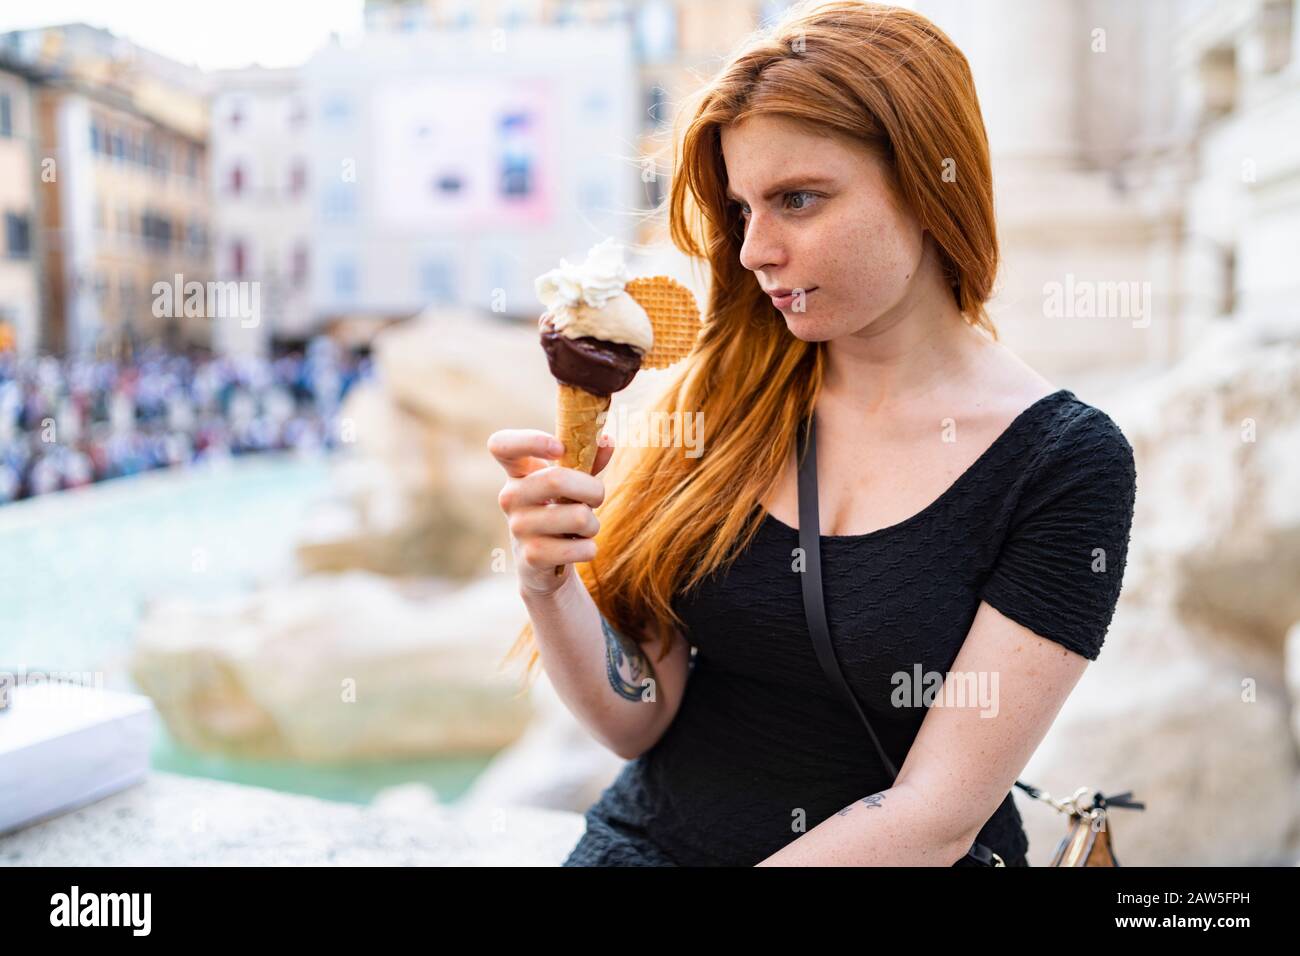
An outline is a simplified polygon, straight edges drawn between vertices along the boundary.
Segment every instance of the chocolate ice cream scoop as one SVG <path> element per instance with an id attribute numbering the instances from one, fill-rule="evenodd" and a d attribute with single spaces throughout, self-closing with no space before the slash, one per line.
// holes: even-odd
<path id="1" fill-rule="evenodd" d="M 626 387 L 640 368 L 643 354 L 631 345 L 604 341 L 588 336 L 570 338 L 543 325 L 541 333 L 541 344 L 546 353 L 550 371 L 556 380 L 598 395 L 610 395 Z"/>

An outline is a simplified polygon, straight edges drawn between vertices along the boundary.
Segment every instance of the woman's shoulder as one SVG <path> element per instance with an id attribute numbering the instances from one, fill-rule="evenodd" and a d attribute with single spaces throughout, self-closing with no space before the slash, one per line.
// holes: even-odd
<path id="1" fill-rule="evenodd" d="M 1133 498 L 1136 474 L 1133 448 L 1116 421 L 1102 409 L 1080 398 L 1073 390 L 1054 384 L 1000 343 L 995 345 L 984 368 L 984 401 L 1008 418 L 1014 409 L 1021 409 L 1008 454 L 1019 460 L 1018 468 L 1028 485 L 1050 493 L 1053 488 L 1091 483 L 1108 498 Z"/>
<path id="2" fill-rule="evenodd" d="M 1100 408 L 1081 399 L 1070 389 L 1061 389 L 1049 398 L 1055 399 L 1045 417 L 1044 427 L 1037 437 L 1045 464 L 1053 465 L 1058 470 L 1134 472 L 1134 450 L 1121 428 L 1110 415 Z"/>
<path id="3" fill-rule="evenodd" d="M 983 401 L 1008 418 L 1014 413 L 1007 410 L 1022 409 L 1019 416 L 1029 427 L 1025 429 L 1027 446 L 1024 453 L 1037 464 L 1055 463 L 1065 466 L 1119 468 L 1132 461 L 1132 448 L 1119 426 L 1105 411 L 1083 400 L 1070 389 L 1057 385 L 1039 373 L 1002 343 L 994 343 L 983 368 L 984 394 Z"/>
<path id="4" fill-rule="evenodd" d="M 1131 523 L 1136 501 L 1137 478 L 1134 450 L 1121 428 L 1106 411 L 1079 398 L 1071 389 L 1061 389 L 1042 400 L 1039 412 L 1021 434 L 1017 451 L 1023 458 L 1020 467 L 1020 492 L 1014 497 L 1013 516 L 1017 523 L 1028 519 L 1068 526 L 1078 522 L 1123 524 L 1126 530 Z"/>

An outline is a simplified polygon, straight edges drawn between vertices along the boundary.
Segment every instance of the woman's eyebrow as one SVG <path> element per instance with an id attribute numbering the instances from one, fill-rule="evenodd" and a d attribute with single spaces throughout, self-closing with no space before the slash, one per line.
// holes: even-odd
<path id="1" fill-rule="evenodd" d="M 796 187 L 819 186 L 825 186 L 834 183 L 831 178 L 820 176 L 798 176 L 785 179 L 775 184 L 764 194 L 763 198 L 769 198 L 774 195 L 791 190 Z M 740 197 L 734 194 L 728 184 L 726 191 L 726 198 L 733 201 L 740 201 Z"/>

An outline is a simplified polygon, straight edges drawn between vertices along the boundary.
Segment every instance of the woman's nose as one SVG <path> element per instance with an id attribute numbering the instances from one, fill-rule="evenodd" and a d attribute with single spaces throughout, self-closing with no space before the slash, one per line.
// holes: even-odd
<path id="1" fill-rule="evenodd" d="M 761 269 L 778 269 L 783 263 L 783 244 L 777 228 L 763 214 L 752 214 L 746 226 L 739 258 L 743 267 L 750 271 L 756 272 Z"/>

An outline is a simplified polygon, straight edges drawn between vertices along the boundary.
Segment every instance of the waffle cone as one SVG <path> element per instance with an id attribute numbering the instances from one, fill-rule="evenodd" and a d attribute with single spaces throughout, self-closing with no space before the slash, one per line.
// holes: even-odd
<path id="1" fill-rule="evenodd" d="M 557 412 L 557 437 L 564 443 L 565 451 L 558 464 L 591 473 L 598 448 L 597 444 L 606 413 L 611 406 L 611 396 L 599 396 L 580 388 L 563 383 L 558 383 Z"/>
<path id="2" fill-rule="evenodd" d="M 653 349 L 643 357 L 641 367 L 652 369 L 666 368 L 686 357 L 695 346 L 701 327 L 700 313 L 693 294 L 689 289 L 668 276 L 634 278 L 625 285 L 625 291 L 644 309 L 651 321 L 654 337 Z"/>

